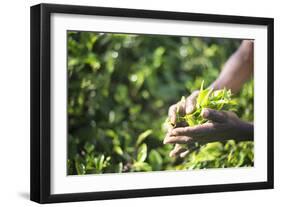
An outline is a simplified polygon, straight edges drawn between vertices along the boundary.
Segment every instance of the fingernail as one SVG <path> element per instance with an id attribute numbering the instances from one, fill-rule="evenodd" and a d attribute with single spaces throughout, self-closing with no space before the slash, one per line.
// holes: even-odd
<path id="1" fill-rule="evenodd" d="M 183 158 L 189 153 L 189 150 L 186 151 L 181 153 L 180 152 L 180 157 Z"/>
<path id="2" fill-rule="evenodd" d="M 168 139 L 168 136 L 166 136 L 163 141 L 163 144 L 166 144 Z"/>
<path id="3" fill-rule="evenodd" d="M 203 109 L 202 114 L 202 116 L 206 118 L 207 117 L 209 116 L 210 112 L 208 109 Z"/>
<path id="4" fill-rule="evenodd" d="M 175 155 L 173 151 L 172 150 L 169 154 L 169 157 L 174 157 L 174 155 Z"/>
<path id="5" fill-rule="evenodd" d="M 170 137 L 165 137 L 164 141 L 163 139 L 163 144 L 168 144 L 170 141 Z"/>

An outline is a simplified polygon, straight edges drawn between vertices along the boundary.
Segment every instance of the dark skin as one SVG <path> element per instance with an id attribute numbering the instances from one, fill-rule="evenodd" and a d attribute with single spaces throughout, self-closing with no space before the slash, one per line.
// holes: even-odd
<path id="1" fill-rule="evenodd" d="M 189 151 L 178 144 L 186 144 L 194 142 L 198 142 L 203 144 L 206 143 L 218 141 L 225 141 L 230 137 L 238 141 L 248 141 L 253 140 L 253 134 L 254 128 L 253 124 L 242 120 L 234 113 L 229 111 L 218 111 L 210 109 L 205 109 L 202 114 L 204 118 L 208 120 L 208 122 L 204 124 L 192 127 L 180 125 L 179 127 L 169 129 L 164 140 L 164 144 L 176 144 L 174 149 L 170 152 L 170 156 L 178 156 L 183 157 L 187 155 Z M 230 89 L 233 93 L 237 93 L 241 88 L 245 82 L 251 78 L 253 71 L 253 42 L 249 40 L 244 40 L 236 51 L 228 60 L 225 64 L 223 70 L 219 76 L 210 87 L 216 90 L 225 88 Z M 198 91 L 194 91 L 186 100 L 170 106 L 168 115 L 171 123 L 175 124 L 176 120 L 176 111 L 179 110 L 179 113 L 183 116 L 186 114 L 192 113 L 195 109 L 196 102 Z"/>

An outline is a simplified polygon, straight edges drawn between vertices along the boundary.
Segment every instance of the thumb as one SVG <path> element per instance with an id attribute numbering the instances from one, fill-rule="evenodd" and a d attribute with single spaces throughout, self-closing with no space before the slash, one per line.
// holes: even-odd
<path id="1" fill-rule="evenodd" d="M 203 109 L 202 114 L 202 116 L 206 119 L 210 120 L 211 121 L 221 123 L 226 122 L 226 118 L 227 120 L 225 113 L 223 112 L 218 111 L 211 109 L 205 108 L 207 109 Z"/>

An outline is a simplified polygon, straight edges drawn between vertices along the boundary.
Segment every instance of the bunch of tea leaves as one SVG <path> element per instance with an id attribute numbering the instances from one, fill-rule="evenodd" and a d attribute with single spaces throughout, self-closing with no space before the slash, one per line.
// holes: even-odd
<path id="1" fill-rule="evenodd" d="M 230 111 L 235 111 L 237 105 L 236 101 L 232 99 L 232 95 L 231 90 L 224 89 L 218 90 L 213 90 L 212 88 L 208 88 L 204 89 L 204 81 L 202 81 L 201 86 L 199 93 L 197 97 L 195 110 L 191 113 L 184 116 L 180 116 L 179 112 L 179 108 L 178 106 L 176 124 L 185 121 L 188 126 L 191 126 L 200 125 L 207 122 L 209 120 L 204 119 L 202 115 L 202 111 L 206 108 L 214 109 L 215 110 L 219 111 L 223 110 Z M 186 100 L 184 96 L 183 96 L 181 100 L 181 102 Z"/>

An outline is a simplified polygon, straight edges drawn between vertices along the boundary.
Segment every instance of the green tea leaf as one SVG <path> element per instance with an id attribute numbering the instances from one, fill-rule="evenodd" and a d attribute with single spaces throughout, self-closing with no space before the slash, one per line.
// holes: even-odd
<path id="1" fill-rule="evenodd" d="M 160 154 L 155 150 L 151 150 L 149 154 L 149 162 L 152 166 L 153 170 L 161 170 L 162 164 L 163 164 L 163 160 Z"/>
<path id="2" fill-rule="evenodd" d="M 153 131 L 150 129 L 149 129 L 145 131 L 140 134 L 137 139 L 136 145 L 139 146 L 148 136 L 152 134 Z"/>
<path id="3" fill-rule="evenodd" d="M 77 160 L 76 159 L 75 164 L 76 170 L 79 176 L 80 175 L 84 175 L 86 172 L 86 170 L 85 165 Z"/>
<path id="4" fill-rule="evenodd" d="M 140 162 L 144 162 L 146 160 L 147 154 L 147 146 L 146 144 L 142 144 L 139 148 L 138 150 L 137 157 L 137 161 Z"/>
<path id="5" fill-rule="evenodd" d="M 123 155 L 123 151 L 121 147 L 117 145 L 117 146 L 114 147 L 114 150 L 117 154 L 122 155 Z"/>

